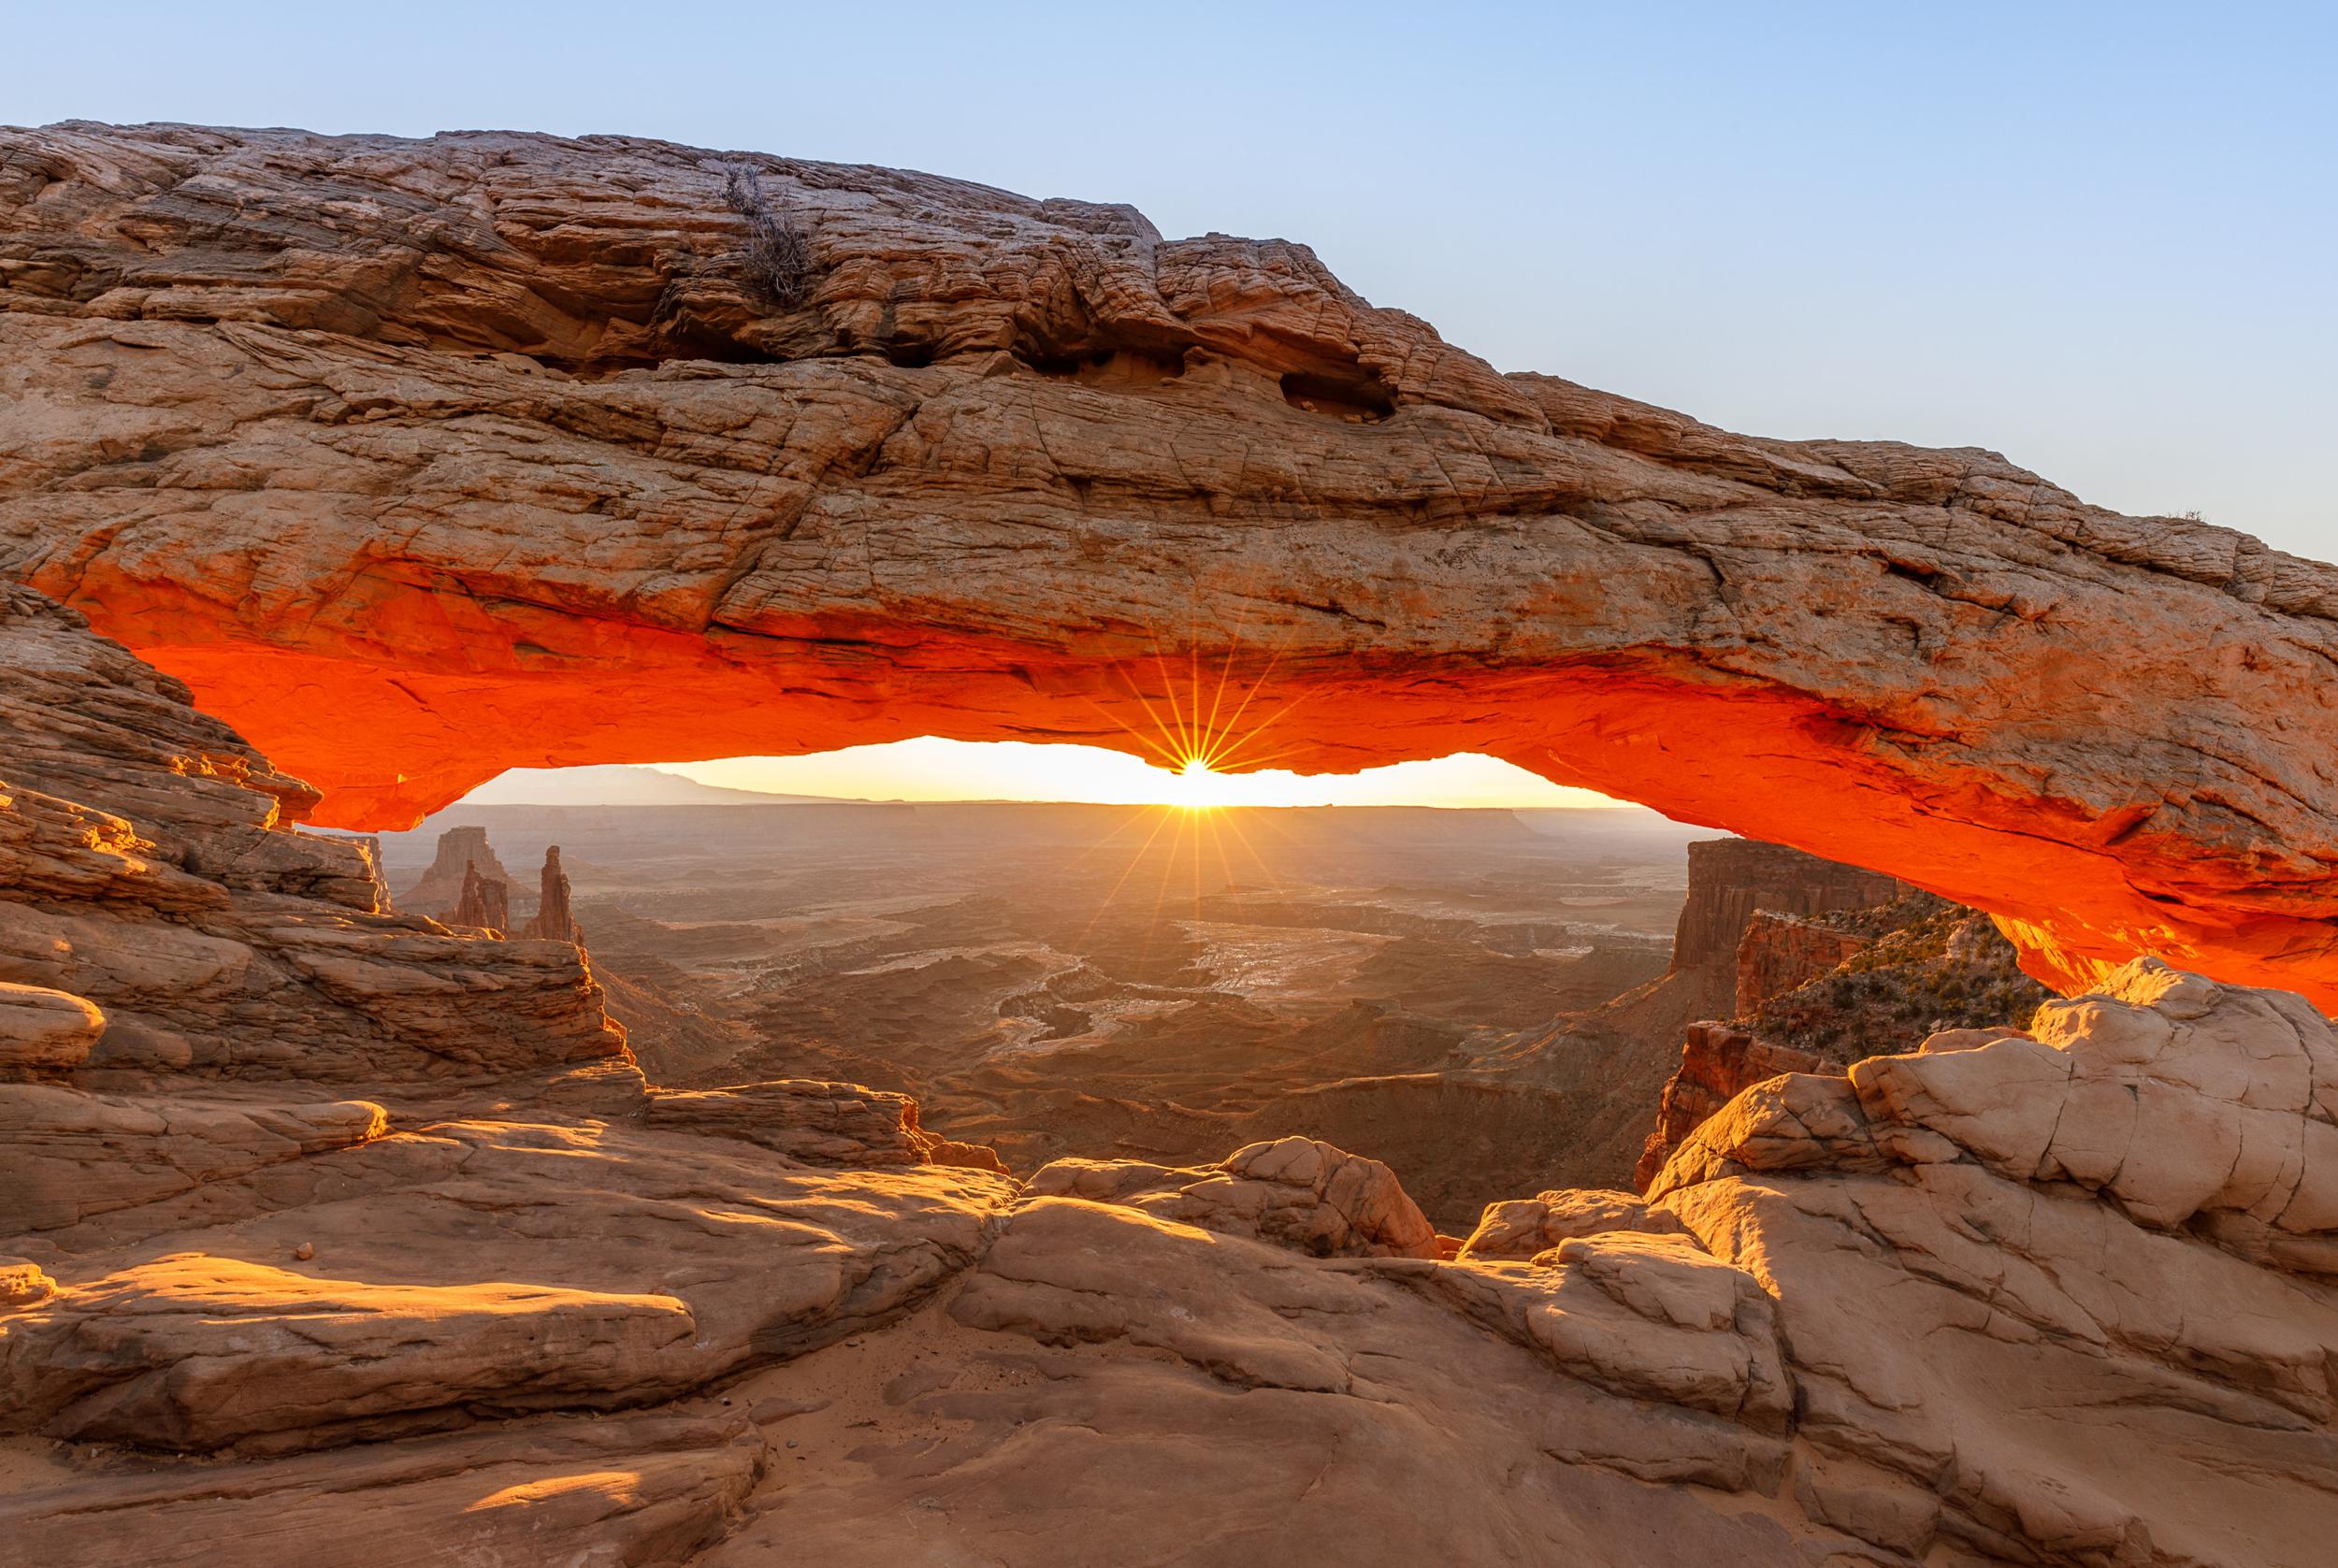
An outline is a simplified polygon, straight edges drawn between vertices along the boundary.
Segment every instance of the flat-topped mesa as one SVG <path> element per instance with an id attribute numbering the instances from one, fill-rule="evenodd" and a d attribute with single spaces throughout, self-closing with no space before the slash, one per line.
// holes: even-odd
<path id="1" fill-rule="evenodd" d="M 1466 751 L 1898 877 L 1998 915 L 2037 974 L 2070 987 L 2143 950 L 2219 977 L 2338 998 L 2338 572 L 2209 525 L 2102 511 L 1984 450 L 1745 438 L 1545 376 L 1498 374 L 1409 315 L 1370 308 L 1297 244 L 1162 237 L 1130 209 L 1028 198 L 934 177 L 628 141 L 464 133 L 426 140 L 78 124 L 0 136 L 0 569 L 73 600 L 325 794 L 311 821 L 402 827 L 507 767 L 807 751 L 922 734 L 1180 749 L 1173 722 L 1222 683 L 1260 737 L 1227 760 L 1326 770 Z M 753 224 L 725 194 L 737 163 L 811 239 L 801 290 L 757 281 Z"/>

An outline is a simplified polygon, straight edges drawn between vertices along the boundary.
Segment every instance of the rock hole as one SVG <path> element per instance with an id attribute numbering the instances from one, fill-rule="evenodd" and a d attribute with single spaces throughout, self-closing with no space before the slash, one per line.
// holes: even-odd
<path id="1" fill-rule="evenodd" d="M 1292 371 L 1279 378 L 1284 399 L 1296 409 L 1356 423 L 1376 423 L 1394 413 L 1396 406 L 1392 390 L 1377 376 L 1360 369 L 1349 374 Z"/>
<path id="2" fill-rule="evenodd" d="M 1182 378 L 1186 368 L 1183 355 L 1141 350 L 1099 350 L 1072 353 L 1052 353 L 1019 345 L 1014 352 L 1018 360 L 1032 370 L 1052 378 L 1075 381 L 1087 385 L 1130 388 L 1151 386 Z"/>

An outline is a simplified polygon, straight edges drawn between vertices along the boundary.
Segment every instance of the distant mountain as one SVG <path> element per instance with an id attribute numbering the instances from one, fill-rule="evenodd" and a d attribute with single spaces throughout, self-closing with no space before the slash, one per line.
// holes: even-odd
<path id="1" fill-rule="evenodd" d="M 464 797 L 465 805 L 598 805 L 628 806 L 748 805 L 828 802 L 835 798 L 772 793 L 710 786 L 653 767 L 628 765 L 589 765 L 557 769 L 512 769 Z"/>

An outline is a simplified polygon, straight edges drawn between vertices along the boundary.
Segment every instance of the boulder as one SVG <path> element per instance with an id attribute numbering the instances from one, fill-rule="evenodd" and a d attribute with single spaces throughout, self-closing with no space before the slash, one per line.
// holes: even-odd
<path id="1" fill-rule="evenodd" d="M 69 1068 L 82 1061 L 103 1032 L 106 1021 L 103 1012 L 88 1000 L 62 990 L 0 982 L 0 1071 Z"/>

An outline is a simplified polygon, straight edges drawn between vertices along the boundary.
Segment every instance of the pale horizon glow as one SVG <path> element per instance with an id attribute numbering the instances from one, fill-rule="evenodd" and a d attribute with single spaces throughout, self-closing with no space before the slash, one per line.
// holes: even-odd
<path id="1" fill-rule="evenodd" d="M 1303 774 L 1277 769 L 1226 772 L 1192 766 L 1174 770 L 1108 748 L 1067 743 L 974 742 L 922 737 L 800 756 L 755 756 L 658 765 L 658 770 L 714 787 L 874 800 L 1005 800 L 1210 808 L 1242 806 L 1415 806 L 1513 809 L 1608 807 L 1622 803 L 1593 791 L 1558 785 L 1507 762 L 1471 753 L 1371 768 L 1354 774 Z"/>

